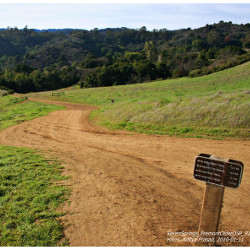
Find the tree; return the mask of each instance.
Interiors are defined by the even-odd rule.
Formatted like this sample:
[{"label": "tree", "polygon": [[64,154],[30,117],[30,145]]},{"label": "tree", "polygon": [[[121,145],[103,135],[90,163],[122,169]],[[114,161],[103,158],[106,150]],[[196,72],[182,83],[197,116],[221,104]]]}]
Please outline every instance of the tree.
[{"label": "tree", "polygon": [[192,42],[192,46],[194,51],[200,51],[205,48],[206,48],[206,42],[204,40],[200,39],[197,39]]},{"label": "tree", "polygon": [[249,49],[250,47],[250,32],[248,32],[243,40],[243,47]]},{"label": "tree", "polygon": [[14,79],[15,75],[13,71],[10,69],[6,69],[4,73],[4,78],[7,83],[14,82],[15,80]]},{"label": "tree", "polygon": [[211,30],[208,34],[207,36],[207,40],[208,44],[214,46],[221,47],[222,41],[222,37],[221,37],[219,32],[215,30]]},{"label": "tree", "polygon": [[64,68],[59,71],[59,76],[61,84],[60,87],[66,87],[75,84],[79,81],[80,77],[79,77],[76,69],[72,67],[68,66],[65,66]]},{"label": "tree", "polygon": [[32,91],[34,91],[35,88],[32,81],[29,79],[28,75],[22,72],[21,73],[17,73],[15,76],[15,80],[17,91],[22,93],[26,93]]},{"label": "tree", "polygon": [[54,90],[60,88],[61,85],[61,81],[56,71],[54,70],[50,71],[46,71],[44,75],[45,75],[43,84],[44,86],[44,90]]},{"label": "tree", "polygon": [[114,85],[112,84],[116,81],[115,79],[116,73],[117,73],[113,67],[114,66],[103,66],[100,70],[98,74],[97,75],[97,79],[98,85],[103,86],[109,86]]},{"label": "tree", "polygon": [[42,71],[39,70],[35,70],[31,72],[29,76],[30,80],[32,80],[34,86],[36,91],[42,91],[43,89],[43,83],[45,79],[44,74]]},{"label": "tree", "polygon": [[82,64],[84,68],[93,68],[97,66],[96,58],[93,54],[89,53],[85,58],[86,59],[84,59]]},{"label": "tree", "polygon": [[33,69],[25,64],[18,64],[17,66],[16,64],[14,71],[15,69],[15,72],[21,73],[22,72],[26,73],[30,73],[34,70]]},{"label": "tree", "polygon": [[93,73],[89,75],[85,78],[84,84],[83,82],[83,87],[88,88],[92,87],[96,87],[99,86],[97,80],[97,74],[95,73]]},{"label": "tree", "polygon": [[132,63],[146,58],[144,54],[140,52],[131,52],[127,51],[127,53],[126,51],[124,57],[127,62]]},{"label": "tree", "polygon": [[156,69],[155,65],[148,60],[140,60],[140,61],[134,64],[134,66],[133,66],[135,71],[139,77],[141,81],[153,79],[155,79],[155,75]]},{"label": "tree", "polygon": [[169,69],[166,65],[166,64],[158,62],[156,66],[157,74],[158,78],[163,78],[163,79],[167,78],[171,76],[170,73]]},{"label": "tree", "polygon": [[148,60],[154,63],[158,61],[157,60],[158,55],[156,47],[153,42],[154,41],[148,41],[150,42],[146,42],[144,48],[145,53]]}]

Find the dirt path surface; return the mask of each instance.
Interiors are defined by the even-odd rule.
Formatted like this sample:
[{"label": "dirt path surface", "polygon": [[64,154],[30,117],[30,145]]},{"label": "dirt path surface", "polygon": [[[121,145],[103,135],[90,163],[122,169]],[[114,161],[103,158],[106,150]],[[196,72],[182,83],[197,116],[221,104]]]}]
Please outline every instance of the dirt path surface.
[{"label": "dirt path surface", "polygon": [[[64,162],[65,169],[63,174],[73,176],[67,182],[72,190],[70,204],[66,204],[62,209],[68,213],[61,219],[66,226],[65,234],[69,241],[71,246],[170,246],[193,245],[188,242],[169,242],[167,232],[198,232],[199,221],[205,183],[194,180],[193,176],[194,160],[199,153],[206,153],[243,161],[245,165],[242,182],[238,189],[226,188],[222,212],[221,223],[219,229],[223,231],[250,231],[249,211],[250,203],[250,171],[249,166],[250,154],[250,141],[220,141],[204,139],[192,139],[161,136],[151,136],[118,131],[110,131],[92,124],[88,120],[89,113],[96,108],[88,106],[66,103],[62,103],[68,109],[54,112],[42,117],[11,127],[0,133],[0,143],[4,145],[10,145],[33,148],[39,148],[54,154]],[[244,236],[244,241],[231,244],[235,246],[241,245],[250,246],[250,236]],[[228,242],[221,245],[231,245]]]}]

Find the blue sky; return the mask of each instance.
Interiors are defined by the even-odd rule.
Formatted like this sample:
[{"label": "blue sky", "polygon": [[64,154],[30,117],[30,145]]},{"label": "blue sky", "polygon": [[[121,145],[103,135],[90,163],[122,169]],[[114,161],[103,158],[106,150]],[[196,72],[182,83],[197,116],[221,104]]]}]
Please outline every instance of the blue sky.
[{"label": "blue sky", "polygon": [[166,28],[170,30],[192,27],[192,29],[204,26],[208,24],[218,23],[220,21],[231,21],[238,24],[250,23],[250,3],[243,3],[239,4],[233,3],[192,3],[180,4],[168,3],[156,3],[158,4],[149,3],[132,4],[131,0],[128,4],[106,3],[96,3],[92,4],[84,3],[77,3],[73,4],[67,3],[38,4],[28,3],[18,3],[12,4],[0,3],[0,28],[13,27],[23,28],[26,24],[30,28],[44,29],[53,28],[76,28],[89,30],[95,28],[113,28],[118,27],[139,28],[145,25],[148,30]]}]

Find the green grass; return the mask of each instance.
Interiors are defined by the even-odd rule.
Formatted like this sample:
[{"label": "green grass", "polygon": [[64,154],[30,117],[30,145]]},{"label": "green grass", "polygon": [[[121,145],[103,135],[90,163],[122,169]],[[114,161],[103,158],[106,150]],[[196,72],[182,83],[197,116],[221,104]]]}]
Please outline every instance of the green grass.
[{"label": "green grass", "polygon": [[[63,226],[55,219],[63,214],[55,210],[65,201],[69,191],[66,187],[60,186],[53,184],[54,180],[58,182],[67,178],[61,176],[61,167],[58,162],[46,159],[29,149],[0,146],[0,246],[49,246],[66,245],[67,243],[63,236]],[[46,104],[38,102],[26,102],[24,98],[18,98],[11,96],[0,97],[0,130],[8,127],[37,117],[42,116],[59,109],[64,109],[61,106]]]},{"label": "green grass", "polygon": [[[249,139],[250,107],[250,61],[239,66],[215,73],[197,78],[183,78],[158,81],[149,83],[99,88],[65,90],[65,96],[56,97],[52,97],[50,92],[37,93],[31,95],[34,97],[88,104],[98,106],[99,110],[93,112],[91,118],[95,122],[113,129],[123,129],[149,133],[202,137],[223,138],[227,137],[244,138]],[[115,99],[113,105],[110,99]]]},{"label": "green grass", "polygon": [[46,115],[51,112],[56,110],[63,109],[64,109],[64,107],[56,105],[42,103],[40,102],[24,102],[24,98],[18,98],[10,96],[6,96],[4,97],[0,97],[0,130],[16,124],[42,116]]},{"label": "green grass", "polygon": [[61,175],[61,167],[58,162],[46,159],[40,155],[29,149],[10,147],[4,146],[0,146],[0,246],[48,246],[67,245],[66,241],[62,242],[63,234],[62,225],[55,219],[63,215],[55,210],[65,201],[69,191],[66,187],[53,184],[54,181],[58,182],[67,179]]}]

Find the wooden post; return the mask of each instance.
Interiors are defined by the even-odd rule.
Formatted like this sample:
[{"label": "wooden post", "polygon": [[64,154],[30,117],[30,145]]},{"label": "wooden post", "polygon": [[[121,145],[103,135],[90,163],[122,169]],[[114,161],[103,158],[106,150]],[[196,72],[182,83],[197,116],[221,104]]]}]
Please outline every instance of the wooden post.
[{"label": "wooden post", "polygon": [[[204,245],[206,244],[214,246],[216,243],[216,237],[213,233],[218,232],[218,229],[221,211],[223,201],[224,191],[224,187],[219,186],[207,183],[206,186],[202,208],[200,223],[199,230],[198,242]],[[209,234],[211,231],[212,233],[213,234]]]},{"label": "wooden post", "polygon": [[[202,244],[204,247],[204,245],[208,245],[215,246],[216,244],[216,235],[213,234],[217,232],[218,232],[219,223],[221,212],[223,202],[224,190],[224,186],[218,186],[213,184],[207,183],[206,182],[206,187],[204,195],[203,203],[202,208],[199,229],[198,243]],[[211,156],[212,159],[215,159],[221,161],[226,162],[229,160],[214,156]]]}]

